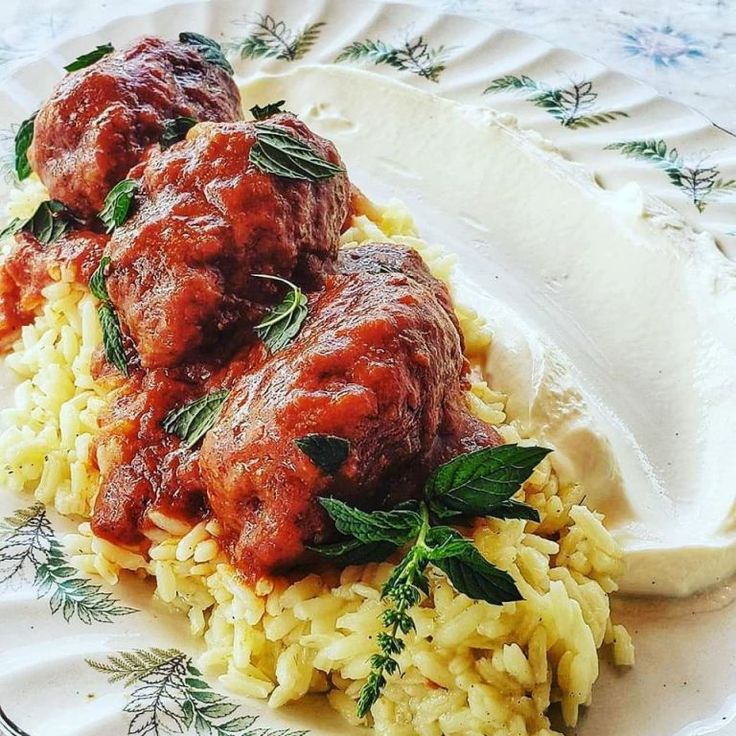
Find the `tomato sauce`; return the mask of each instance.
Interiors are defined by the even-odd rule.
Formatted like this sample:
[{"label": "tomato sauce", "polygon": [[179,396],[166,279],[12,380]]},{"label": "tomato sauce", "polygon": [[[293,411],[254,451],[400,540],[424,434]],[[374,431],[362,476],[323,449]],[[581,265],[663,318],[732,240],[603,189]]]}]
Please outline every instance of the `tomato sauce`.
[{"label": "tomato sauce", "polygon": [[72,231],[66,233],[49,245],[44,245],[27,233],[19,233],[11,250],[0,265],[0,340],[7,338],[16,332],[19,327],[30,323],[43,303],[43,288],[61,279],[63,271],[75,281],[86,285],[99,263],[108,238],[104,235],[88,231]]},{"label": "tomato sauce", "polygon": [[[318,498],[331,495],[366,509],[386,508],[419,495],[429,471],[460,452],[501,443],[496,431],[470,416],[464,402],[468,365],[447,287],[432,276],[418,254],[403,246],[375,243],[339,252],[340,231],[350,223],[350,213],[370,206],[350,183],[336,148],[289,113],[275,113],[264,125],[241,121],[239,93],[230,75],[189,47],[146,37],[64,78],[37,116],[29,160],[53,196],[91,223],[112,186],[125,177],[136,181],[131,207],[110,237],[76,226],[46,246],[22,232],[0,267],[0,339],[30,321],[43,302],[43,288],[62,277],[86,284],[105,253],[110,259],[105,276],[109,298],[119,320],[128,376],[107,361],[101,345],[93,362],[93,376],[111,391],[94,446],[101,479],[92,520],[94,534],[129,549],[145,552],[161,530],[179,532],[212,515],[221,523],[225,550],[248,581],[310,560],[306,547],[332,539],[336,533]],[[293,282],[308,298],[306,317],[274,353],[258,338],[256,326],[286,295],[283,278]],[[166,425],[171,412],[223,388],[229,392],[203,439],[189,443]],[[334,468],[326,469],[296,441],[313,434],[340,437],[345,455]],[[169,120],[182,114],[198,120],[185,140],[162,149],[158,144]]]}]

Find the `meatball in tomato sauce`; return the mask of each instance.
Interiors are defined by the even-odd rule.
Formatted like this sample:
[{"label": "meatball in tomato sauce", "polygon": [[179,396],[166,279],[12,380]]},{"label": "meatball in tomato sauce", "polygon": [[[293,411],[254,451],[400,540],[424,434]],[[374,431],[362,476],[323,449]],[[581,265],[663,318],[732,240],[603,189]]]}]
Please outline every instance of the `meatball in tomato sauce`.
[{"label": "meatball in tomato sauce", "polygon": [[106,283],[113,302],[136,345],[144,368],[174,366],[212,346],[236,326],[246,334],[283,292],[283,286],[255,274],[267,274],[289,279],[306,288],[318,287],[336,257],[341,227],[348,213],[351,188],[333,144],[311,132],[307,126],[289,114],[281,114],[269,119],[269,124],[310,147],[315,154],[341,169],[331,178],[316,181],[293,179],[266,173],[250,162],[250,151],[256,143],[257,125],[249,122],[198,125],[189,132],[188,139],[154,155],[130,173],[139,181],[136,213],[113,234],[108,251],[111,261]]},{"label": "meatball in tomato sauce", "polygon": [[[467,367],[462,351],[462,339],[445,286],[431,276],[417,252],[394,245],[367,245],[341,254],[339,273],[327,277],[324,289],[310,297],[308,320],[293,343],[235,382],[219,418],[205,438],[199,458],[210,507],[223,526],[232,560],[249,580],[299,562],[306,544],[320,543],[330,536],[332,527],[317,499],[321,496],[334,496],[363,508],[391,508],[396,502],[418,496],[429,471],[452,455],[480,447],[501,444],[495,430],[470,416],[462,399]],[[295,442],[311,434],[332,435],[348,441],[347,458],[333,474],[323,471]]]},{"label": "meatball in tomato sauce", "polygon": [[87,68],[67,74],[38,112],[34,126],[34,138],[28,154],[31,166],[47,187],[52,197],[61,201],[81,217],[93,217],[101,210],[107,193],[160,141],[166,121],[185,116],[200,121],[234,121],[242,117],[239,91],[231,76],[221,67],[207,60],[193,46],[147,36],[125,48],[107,55]]}]

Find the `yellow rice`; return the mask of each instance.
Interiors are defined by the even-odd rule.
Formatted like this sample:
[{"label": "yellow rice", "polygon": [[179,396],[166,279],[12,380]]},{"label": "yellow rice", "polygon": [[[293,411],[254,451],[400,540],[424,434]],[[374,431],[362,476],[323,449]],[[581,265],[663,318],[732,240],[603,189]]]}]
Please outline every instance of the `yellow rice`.
[{"label": "yellow rice", "polygon": [[[626,629],[611,622],[608,597],[622,571],[622,553],[604,527],[602,516],[581,505],[585,491],[577,484],[561,486],[549,458],[543,461],[523,488],[523,498],[540,511],[541,523],[488,520],[478,524],[473,536],[484,556],[513,575],[525,600],[496,607],[456,593],[442,573],[432,573],[431,595],[412,612],[418,628],[400,657],[401,675],[392,677],[370,715],[378,736],[552,736],[547,708],[559,702],[564,722],[574,726],[581,705],[589,705],[598,671],[598,648],[608,643],[617,664],[633,665],[634,649]],[[366,675],[380,625],[380,589],[393,567],[387,563],[354,566],[326,575],[309,574],[292,584],[285,579],[262,580],[252,589],[241,582],[219,548],[217,521],[203,522],[186,531],[159,518],[161,529],[148,559],[93,537],[87,520],[65,542],[76,566],[115,585],[122,569],[153,577],[156,596],[189,617],[192,635],[204,638],[205,650],[198,664],[225,688],[247,696],[267,699],[276,708],[311,692],[320,692],[350,723],[356,723],[355,700]],[[99,479],[89,455],[105,393],[90,376],[90,356],[101,339],[93,297],[64,275],[43,292],[47,302],[33,324],[26,326],[5,361],[19,379],[12,408],[0,412],[0,483],[15,490],[29,492],[64,514],[88,519]],[[436,276],[450,282],[454,257],[420,240],[408,211],[394,201],[384,208],[368,204],[343,237],[345,247],[368,240],[395,241],[417,248]],[[466,401],[476,416],[496,426],[506,442],[527,442],[505,411],[505,399],[476,374]],[[483,356],[491,340],[482,320],[471,308],[456,306],[470,360]],[[46,193],[34,177],[14,194],[7,214],[20,217],[32,211]]]}]

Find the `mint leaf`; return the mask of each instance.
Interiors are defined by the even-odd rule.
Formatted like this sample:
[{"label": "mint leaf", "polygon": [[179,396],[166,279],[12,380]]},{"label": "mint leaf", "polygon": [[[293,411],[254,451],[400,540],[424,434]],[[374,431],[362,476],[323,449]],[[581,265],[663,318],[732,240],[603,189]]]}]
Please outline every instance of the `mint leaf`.
[{"label": "mint leaf", "polygon": [[420,515],[412,511],[383,511],[365,512],[355,508],[335,498],[320,498],[319,501],[333,520],[338,531],[344,535],[354,537],[363,543],[382,542],[391,542],[398,547],[414,539],[422,523]]},{"label": "mint leaf", "polygon": [[324,434],[310,434],[304,437],[294,440],[295,444],[310,458],[315,465],[328,475],[335,475],[349,455],[350,447],[349,441],[343,438]]},{"label": "mint leaf", "polygon": [[221,389],[201,397],[169,412],[163,420],[161,425],[166,431],[176,435],[182,440],[185,447],[191,448],[212,428],[222,407],[230,393],[228,389]]},{"label": "mint leaf", "polygon": [[307,548],[321,555],[342,565],[352,565],[383,561],[393,552],[397,549],[397,545],[386,541],[366,543],[362,542],[357,539],[350,539],[331,544],[311,547],[307,545]]},{"label": "mint leaf", "polygon": [[109,302],[110,300],[105,281],[105,270],[111,259],[107,256],[103,256],[97,268],[89,280],[89,289],[94,296],[102,302]]},{"label": "mint leaf", "polygon": [[429,528],[426,538],[426,543],[429,548],[428,556],[430,561],[434,561],[440,559],[453,556],[464,552],[467,545],[470,541],[453,528],[445,526],[437,526]]},{"label": "mint leaf", "polygon": [[109,42],[102,45],[98,45],[95,49],[90,52],[81,55],[72,62],[63,68],[68,72],[72,72],[86,68],[105,56],[113,52],[115,47]]},{"label": "mint leaf", "polygon": [[160,140],[161,149],[166,149],[170,147],[175,143],[183,140],[190,129],[199,122],[195,118],[188,116],[182,116],[164,121],[164,128]]},{"label": "mint leaf", "polygon": [[18,179],[21,181],[27,178],[33,172],[27,157],[27,152],[33,140],[35,119],[38,113],[37,110],[28,118],[21,123],[16,133],[14,142],[15,148],[15,168]]},{"label": "mint leaf", "polygon": [[128,364],[123,345],[121,327],[116,313],[114,308],[109,302],[105,302],[99,307],[98,311],[103,337],[103,346],[106,358],[108,362],[117,368],[126,378],[129,374]]},{"label": "mint leaf", "polygon": [[287,128],[258,122],[255,126],[256,140],[250,151],[249,160],[254,167],[263,173],[276,175],[280,177],[300,180],[315,181],[331,178],[345,170],[332,163],[311,147],[294,136]]},{"label": "mint leaf", "polygon": [[50,245],[68,230],[70,222],[71,214],[64,204],[57,200],[51,199],[41,203],[28,221],[22,226],[23,230],[30,233],[43,245]]},{"label": "mint leaf", "polygon": [[429,478],[425,490],[433,511],[438,517],[445,518],[459,513],[475,516],[489,516],[498,505],[511,498],[529,477],[538,463],[549,453],[549,449],[538,447],[522,447],[515,444],[508,444],[503,446],[485,448],[461,455],[439,467]]},{"label": "mint leaf", "polygon": [[499,569],[483,557],[471,540],[463,538],[459,533],[448,527],[434,527],[428,535],[428,541],[437,545],[429,552],[430,561],[446,574],[457,591],[477,600],[482,600],[495,605],[523,599],[512,577],[506,572]]},{"label": "mint leaf", "polygon": [[0,239],[10,235],[16,234],[22,230],[32,235],[43,245],[49,245],[63,235],[69,228],[73,216],[62,202],[52,199],[40,203],[31,217],[26,220],[18,218],[13,218],[0,233]]},{"label": "mint leaf", "polygon": [[250,108],[250,113],[256,121],[261,121],[279,113],[282,112],[282,108],[286,101],[282,99],[276,102],[268,104],[264,106],[255,105]]},{"label": "mint leaf", "polygon": [[218,66],[225,70],[230,75],[234,74],[234,70],[224,54],[221,45],[214,40],[201,34],[194,32],[183,32],[179,34],[179,42],[192,46],[197,50],[205,60]]},{"label": "mint leaf", "polygon": [[513,499],[509,499],[494,507],[491,516],[500,519],[522,519],[539,523],[540,519],[539,512],[533,507],[525,503],[520,502]]},{"label": "mint leaf", "polygon": [[112,188],[105,199],[103,208],[98,215],[98,217],[106,227],[106,232],[110,233],[117,227],[123,224],[128,217],[134,197],[138,190],[139,186],[138,181],[131,179],[126,179],[121,181]]},{"label": "mint leaf", "polygon": [[264,278],[282,282],[288,286],[289,290],[281,303],[274,307],[254,329],[258,337],[263,340],[271,353],[275,353],[284,348],[294,339],[299,332],[308,314],[308,300],[299,287],[285,279],[267,274],[253,274],[258,278]]}]

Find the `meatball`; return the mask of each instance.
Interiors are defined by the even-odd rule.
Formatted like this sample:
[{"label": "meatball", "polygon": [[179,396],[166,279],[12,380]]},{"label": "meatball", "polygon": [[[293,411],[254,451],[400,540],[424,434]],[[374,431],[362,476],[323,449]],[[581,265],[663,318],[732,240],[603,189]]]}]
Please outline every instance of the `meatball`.
[{"label": "meatball", "polygon": [[[210,507],[223,526],[233,561],[249,580],[298,562],[306,544],[323,542],[333,530],[316,498],[332,495],[364,508],[381,508],[418,495],[429,471],[447,457],[448,447],[456,453],[475,447],[501,444],[495,431],[469,415],[462,400],[467,366],[462,353],[462,341],[445,286],[431,276],[416,252],[393,245],[366,245],[341,255],[341,272],[327,277],[324,290],[311,296],[307,321],[294,343],[236,381],[215,425],[206,435],[199,458]],[[322,471],[294,442],[309,434],[333,435],[350,441],[347,459],[332,476]]]},{"label": "meatball", "polygon": [[[201,124],[191,130],[187,140],[153,155],[130,174],[140,180],[137,213],[114,232],[108,251],[112,261],[107,280],[108,291],[138,349],[143,367],[175,366],[199,350],[216,344],[224,333],[238,325],[246,334],[283,292],[283,285],[253,275],[270,274],[289,279],[309,288],[320,284],[322,271],[331,268],[338,250],[340,229],[349,209],[350,185],[344,172],[322,181],[295,180],[263,173],[248,162],[256,131],[254,123],[241,122],[225,124]],[[342,165],[334,145],[314,134],[292,115],[282,114],[269,119],[269,124],[283,128],[334,164]]]},{"label": "meatball", "polygon": [[31,165],[49,190],[51,197],[60,200],[82,217],[92,217],[101,210],[107,193],[144,157],[151,146],[160,140],[165,120],[183,116],[212,121],[232,121],[242,118],[239,90],[230,75],[222,68],[204,59],[200,52],[188,45],[148,36],[125,48],[110,54],[85,69],[70,73],[58,84],[49,100],[41,107],[35,120],[33,141],[28,154]]}]

